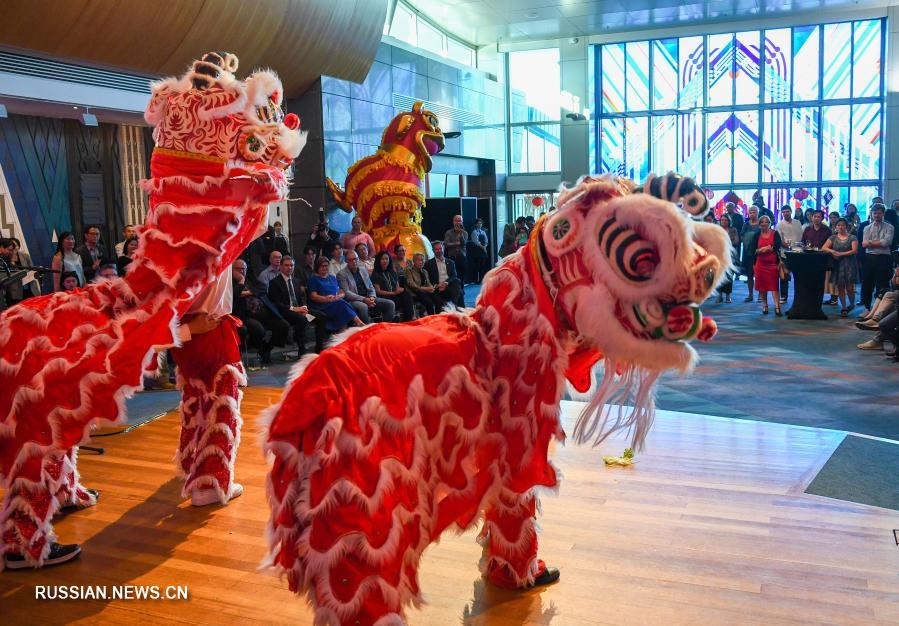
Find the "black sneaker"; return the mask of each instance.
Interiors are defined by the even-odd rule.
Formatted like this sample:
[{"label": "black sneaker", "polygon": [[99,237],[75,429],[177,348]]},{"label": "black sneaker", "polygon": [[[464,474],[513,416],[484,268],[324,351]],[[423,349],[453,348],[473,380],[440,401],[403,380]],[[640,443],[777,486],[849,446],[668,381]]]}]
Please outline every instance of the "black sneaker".
[{"label": "black sneaker", "polygon": [[543,572],[539,576],[535,578],[531,587],[545,586],[557,582],[560,578],[560,570],[556,567],[550,566],[546,566]]},{"label": "black sneaker", "polygon": [[[72,544],[62,545],[54,542],[51,546],[51,550],[43,563],[44,566],[50,566],[62,564],[75,558],[81,553],[81,547],[77,544]],[[20,554],[5,554],[5,568],[12,570],[17,570],[34,568],[34,566],[26,560],[24,556]]]}]

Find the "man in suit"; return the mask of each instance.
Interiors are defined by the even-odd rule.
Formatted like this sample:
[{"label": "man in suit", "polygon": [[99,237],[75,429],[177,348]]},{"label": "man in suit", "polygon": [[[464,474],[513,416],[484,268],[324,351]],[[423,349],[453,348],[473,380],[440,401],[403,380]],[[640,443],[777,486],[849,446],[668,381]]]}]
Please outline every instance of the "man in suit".
[{"label": "man in suit", "polygon": [[81,256],[83,269],[86,282],[91,282],[94,278],[100,266],[111,262],[109,255],[103,245],[99,243],[100,233],[100,229],[96,226],[88,226],[84,235],[84,244],[75,249],[75,252]]},{"label": "man in suit", "polygon": [[283,346],[289,332],[289,326],[285,321],[271,312],[254,293],[250,280],[247,275],[248,265],[244,259],[238,258],[232,264],[233,301],[232,314],[243,322],[244,326],[240,334],[246,336],[247,343],[258,351],[263,364],[271,364],[271,353],[273,345]]},{"label": "man in suit", "polygon": [[358,255],[353,249],[345,253],[346,266],[336,275],[341,289],[345,292],[344,298],[354,309],[359,318],[366,324],[370,323],[370,309],[380,312],[384,322],[392,322],[395,315],[395,303],[389,299],[377,297],[375,290],[367,270],[359,261]]},{"label": "man in suit", "polygon": [[268,297],[277,308],[283,319],[294,328],[294,339],[301,356],[305,351],[305,330],[308,323],[307,315],[314,315],[315,337],[315,351],[319,352],[323,349],[326,332],[325,324],[326,318],[323,313],[310,310],[306,303],[305,289],[293,275],[295,264],[293,257],[284,254],[281,259],[279,274],[270,281],[268,288]]},{"label": "man in suit", "polygon": [[405,287],[411,291],[414,299],[425,307],[428,315],[435,314],[441,310],[444,302],[436,293],[436,289],[430,282],[427,271],[424,269],[425,257],[422,253],[414,253],[411,265],[406,266],[405,273]]},{"label": "man in suit", "polygon": [[456,266],[453,260],[445,257],[443,242],[435,241],[432,245],[434,253],[434,258],[430,259],[424,264],[424,268],[428,275],[430,282],[435,288],[434,294],[442,301],[440,309],[449,301],[460,307],[464,307],[464,295],[461,281],[457,275]]}]

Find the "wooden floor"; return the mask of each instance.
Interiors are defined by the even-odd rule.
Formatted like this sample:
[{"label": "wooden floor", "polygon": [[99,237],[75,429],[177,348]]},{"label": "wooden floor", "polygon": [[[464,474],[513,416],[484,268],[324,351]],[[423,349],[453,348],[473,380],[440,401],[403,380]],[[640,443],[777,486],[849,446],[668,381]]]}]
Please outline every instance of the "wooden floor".
[{"label": "wooden floor", "polygon": [[[486,586],[476,570],[480,552],[472,533],[448,536],[425,553],[421,578],[426,607],[408,612],[411,625],[609,624],[899,624],[899,551],[891,531],[899,526],[898,513],[801,493],[843,436],[838,432],[662,412],[638,464],[630,468],[604,468],[599,455],[621,453],[621,441],[597,449],[559,445],[553,455],[564,476],[559,494],[543,497],[541,556],[562,569],[561,583],[539,591],[513,593]],[[178,417],[170,415],[128,434],[99,440],[106,448],[105,456],[82,455],[80,465],[86,485],[102,490],[101,504],[58,521],[56,528],[62,542],[82,542],[84,551],[78,562],[40,571],[0,573],[0,621],[5,624],[118,623],[162,624],[311,623],[305,600],[292,596],[279,578],[256,569],[263,557],[266,510],[263,487],[266,466],[257,443],[257,413],[279,396],[279,389],[248,389],[244,401],[245,430],[236,474],[246,493],[227,507],[192,508],[181,501],[171,462],[178,432]],[[38,601],[33,598],[36,585],[189,585],[189,601]],[[565,403],[565,424],[570,429],[578,404]]]}]

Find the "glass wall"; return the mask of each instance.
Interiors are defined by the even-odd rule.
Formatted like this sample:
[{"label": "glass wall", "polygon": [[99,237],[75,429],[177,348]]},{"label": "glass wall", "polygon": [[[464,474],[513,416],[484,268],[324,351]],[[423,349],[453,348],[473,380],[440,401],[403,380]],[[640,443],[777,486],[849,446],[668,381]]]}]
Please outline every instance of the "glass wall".
[{"label": "glass wall", "polygon": [[599,172],[614,172],[641,182],[648,172],[676,171],[701,181],[716,206],[730,200],[749,205],[757,193],[771,208],[789,202],[795,206],[837,208],[851,201],[864,213],[870,198],[880,193],[883,175],[882,165],[884,22],[880,19],[600,45],[594,47],[594,105],[596,122],[590,158]]},{"label": "glass wall", "polygon": [[473,47],[449,35],[441,30],[434,24],[423,18],[410,6],[400,1],[396,5],[392,20],[385,25],[384,33],[409,44],[439,55],[461,64],[476,66],[476,51]]},{"label": "glass wall", "polygon": [[510,133],[511,173],[557,172],[561,170],[560,157],[561,132],[560,127],[561,93],[560,56],[558,47],[509,53],[510,119]]}]

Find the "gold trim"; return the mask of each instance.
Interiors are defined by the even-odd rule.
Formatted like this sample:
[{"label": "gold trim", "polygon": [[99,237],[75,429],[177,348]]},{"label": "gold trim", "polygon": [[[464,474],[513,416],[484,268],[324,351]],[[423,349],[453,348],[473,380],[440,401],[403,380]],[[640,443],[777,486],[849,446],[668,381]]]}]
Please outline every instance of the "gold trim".
[{"label": "gold trim", "polygon": [[225,164],[229,160],[227,159],[204,154],[159,147],[155,147],[152,152],[165,155],[191,159],[207,161]]}]

